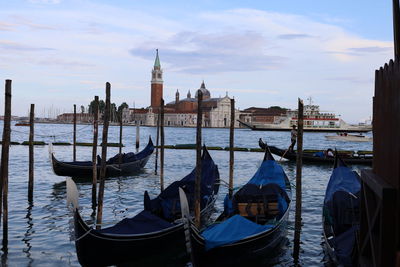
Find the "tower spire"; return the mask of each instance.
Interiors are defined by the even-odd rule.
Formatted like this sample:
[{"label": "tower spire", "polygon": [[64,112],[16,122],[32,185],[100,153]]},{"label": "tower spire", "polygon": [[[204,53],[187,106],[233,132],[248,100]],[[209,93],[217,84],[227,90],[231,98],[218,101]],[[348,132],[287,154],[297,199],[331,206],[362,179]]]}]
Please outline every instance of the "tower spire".
[{"label": "tower spire", "polygon": [[158,49],[156,49],[156,57],[154,65],[154,69],[160,69],[161,67],[159,58]]}]

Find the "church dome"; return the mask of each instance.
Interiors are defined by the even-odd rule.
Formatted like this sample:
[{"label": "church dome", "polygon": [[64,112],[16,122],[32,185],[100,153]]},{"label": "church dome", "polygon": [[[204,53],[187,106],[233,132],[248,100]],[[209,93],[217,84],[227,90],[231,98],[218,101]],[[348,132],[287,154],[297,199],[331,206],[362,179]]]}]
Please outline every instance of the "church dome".
[{"label": "church dome", "polygon": [[204,82],[205,81],[203,81],[200,88],[196,91],[195,99],[196,98],[198,98],[198,92],[201,91],[203,95],[203,99],[207,99],[210,98],[210,93],[206,88]]}]

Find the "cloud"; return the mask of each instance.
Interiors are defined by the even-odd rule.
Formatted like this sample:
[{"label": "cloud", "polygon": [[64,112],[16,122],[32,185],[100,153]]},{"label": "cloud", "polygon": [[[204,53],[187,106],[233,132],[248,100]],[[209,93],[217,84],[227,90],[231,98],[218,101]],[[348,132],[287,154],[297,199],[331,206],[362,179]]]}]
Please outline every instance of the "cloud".
[{"label": "cloud", "polygon": [[313,38],[315,37],[307,34],[282,34],[277,36],[279,37],[277,38],[282,39],[290,40],[297,39]]},{"label": "cloud", "polygon": [[31,3],[36,4],[57,4],[61,3],[61,0],[27,0]]},{"label": "cloud", "polygon": [[39,47],[22,44],[10,41],[0,40],[0,48],[7,50],[22,51],[32,52],[49,51],[53,51],[57,49],[46,47]]},{"label": "cloud", "polygon": [[393,48],[391,47],[387,47],[373,46],[371,47],[364,47],[348,48],[348,51],[351,51],[357,53],[379,53],[384,52],[384,53],[392,51]]},{"label": "cloud", "polygon": [[17,26],[14,24],[3,22],[0,21],[0,31],[12,31],[14,30],[14,26]]},{"label": "cloud", "polygon": [[154,45],[160,48],[160,57],[162,57],[162,61],[168,64],[169,68],[175,71],[194,74],[226,72],[235,71],[253,71],[270,69],[276,67],[284,62],[285,58],[281,56],[269,55],[264,51],[266,41],[260,33],[250,31],[238,32],[204,33],[184,31],[176,34],[163,42],[160,42],[156,44],[148,42],[142,44],[137,47],[130,50],[130,52],[133,56],[151,60],[154,60]]},{"label": "cloud", "polygon": [[332,81],[347,82],[365,84],[370,84],[373,82],[373,78],[372,76],[369,78],[365,78],[353,76],[340,76],[336,77],[326,78],[326,80]]}]

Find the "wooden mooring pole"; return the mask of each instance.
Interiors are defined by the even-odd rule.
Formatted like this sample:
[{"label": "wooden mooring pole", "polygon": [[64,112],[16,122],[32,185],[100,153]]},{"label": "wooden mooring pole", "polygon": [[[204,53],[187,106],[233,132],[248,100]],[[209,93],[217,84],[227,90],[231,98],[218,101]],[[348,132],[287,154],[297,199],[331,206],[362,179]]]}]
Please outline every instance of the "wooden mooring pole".
[{"label": "wooden mooring pole", "polygon": [[76,104],[74,104],[74,108],[73,125],[73,161],[76,161]]},{"label": "wooden mooring pole", "polygon": [[158,156],[158,152],[159,140],[160,122],[160,113],[158,113],[157,118],[157,126],[156,141],[156,145],[155,162],[155,175],[157,175]]},{"label": "wooden mooring pole", "polygon": [[161,193],[164,189],[164,140],[164,99],[161,99],[160,116],[160,136],[161,142],[160,155],[160,179]]},{"label": "wooden mooring pole", "polygon": [[122,114],[122,110],[121,113],[119,115],[120,130],[119,139],[119,164],[123,163],[122,162],[122,139],[123,129]]},{"label": "wooden mooring pole", "polygon": [[140,141],[140,127],[138,123],[136,125],[136,149],[137,153],[139,151]]},{"label": "wooden mooring pole", "polygon": [[295,222],[294,241],[294,245],[293,256],[295,265],[298,265],[300,246],[300,239],[302,219],[301,217],[302,201],[302,164],[303,142],[303,101],[300,99],[298,99],[298,119],[297,126],[298,124],[297,135],[297,155],[296,162],[297,166],[296,171],[296,197]]},{"label": "wooden mooring pole", "polygon": [[393,0],[393,20],[394,40],[394,50],[395,60],[397,60],[400,55],[400,15],[399,0]]},{"label": "wooden mooring pole", "polygon": [[232,97],[231,101],[230,128],[230,136],[229,138],[230,146],[229,171],[229,198],[232,198],[233,192],[233,183],[234,163],[234,133],[235,113],[235,101]]},{"label": "wooden mooring pole", "polygon": [[98,175],[97,166],[97,154],[98,132],[98,126],[99,104],[99,97],[95,95],[94,103],[94,107],[93,113],[94,117],[93,124],[93,136],[92,157],[93,168],[92,183],[92,207],[94,213],[96,208],[97,202],[97,173]]},{"label": "wooden mooring pole", "polygon": [[2,194],[1,198],[2,202],[0,208],[2,205],[2,211],[0,209],[0,217],[3,212],[3,238],[2,243],[3,247],[2,250],[6,252],[8,249],[8,180],[9,148],[10,144],[11,122],[11,80],[6,80],[5,85],[5,102],[4,121],[2,141],[1,167],[1,181],[0,183],[2,187],[0,191]]},{"label": "wooden mooring pole", "polygon": [[195,215],[195,224],[197,228],[201,228],[201,212],[200,208],[201,188],[201,159],[202,137],[201,133],[202,123],[202,102],[203,94],[199,89],[198,91],[198,108],[197,117],[196,140],[196,166],[195,189],[195,205],[194,209]]},{"label": "wooden mooring pole", "polygon": [[108,129],[109,125],[110,113],[110,95],[111,85],[107,81],[106,86],[106,103],[104,115],[103,129],[102,142],[102,153],[100,173],[100,178],[99,176],[100,181],[98,199],[98,207],[97,214],[96,229],[101,229],[103,203],[105,183],[106,168],[107,150]]},{"label": "wooden mooring pole", "polygon": [[34,111],[35,105],[31,103],[30,114],[30,123],[29,144],[29,171],[28,192],[28,201],[32,203],[33,198],[34,180]]}]

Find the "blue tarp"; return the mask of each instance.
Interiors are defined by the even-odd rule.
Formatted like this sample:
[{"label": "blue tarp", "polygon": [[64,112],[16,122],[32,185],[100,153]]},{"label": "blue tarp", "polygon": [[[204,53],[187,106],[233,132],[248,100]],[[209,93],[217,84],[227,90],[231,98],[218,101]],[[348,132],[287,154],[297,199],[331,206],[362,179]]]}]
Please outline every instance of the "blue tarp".
[{"label": "blue tarp", "polygon": [[274,160],[264,160],[261,165],[257,171],[247,184],[264,185],[274,183],[278,185],[283,189],[281,190],[286,190],[285,179],[285,174],[281,166]]},{"label": "blue tarp", "polygon": [[239,215],[235,215],[230,218],[219,224],[215,224],[203,231],[201,234],[205,239],[206,250],[209,250],[215,247],[233,243],[240,240],[253,235],[260,233],[269,229],[273,228],[273,225],[260,225],[249,220]]},{"label": "blue tarp", "polygon": [[[280,213],[277,218],[278,220],[287,209],[290,200],[286,191],[286,176],[281,166],[273,160],[264,160],[254,176],[234,195],[232,199],[225,198],[224,205],[225,209],[224,213],[228,216],[238,212],[235,207],[235,202],[250,202],[262,200],[267,201],[278,201]],[[204,230],[201,234],[205,240],[205,246],[207,250],[227,244],[231,244],[248,237],[268,230],[274,227],[273,223],[263,225],[255,223],[237,214],[219,224],[212,225]]]},{"label": "blue tarp", "polygon": [[343,166],[334,169],[330,178],[326,191],[325,196],[324,203],[326,203],[332,199],[333,194],[337,191],[343,191],[355,194],[361,190],[361,186],[358,174],[353,171],[350,168]]},{"label": "blue tarp", "polygon": [[168,228],[174,225],[164,220],[159,217],[154,215],[147,211],[143,211],[138,214],[132,218],[126,218],[121,221],[115,225],[111,227],[99,230],[100,233],[117,234],[135,234],[148,233],[157,231]]},{"label": "blue tarp", "polygon": [[[195,180],[196,172],[196,168],[194,168],[191,173],[182,179],[174,182],[170,185],[158,196],[154,199],[150,200],[150,203],[145,203],[145,206],[149,207],[153,212],[158,214],[168,220],[173,220],[176,214],[180,214],[180,209],[179,188],[181,188],[185,191],[191,211],[194,206]],[[219,178],[218,166],[217,166],[209,155],[208,151],[204,150],[202,159],[201,182],[201,199],[200,204],[202,210],[206,205],[213,192],[216,194],[218,193],[218,186],[214,185]]]}]

